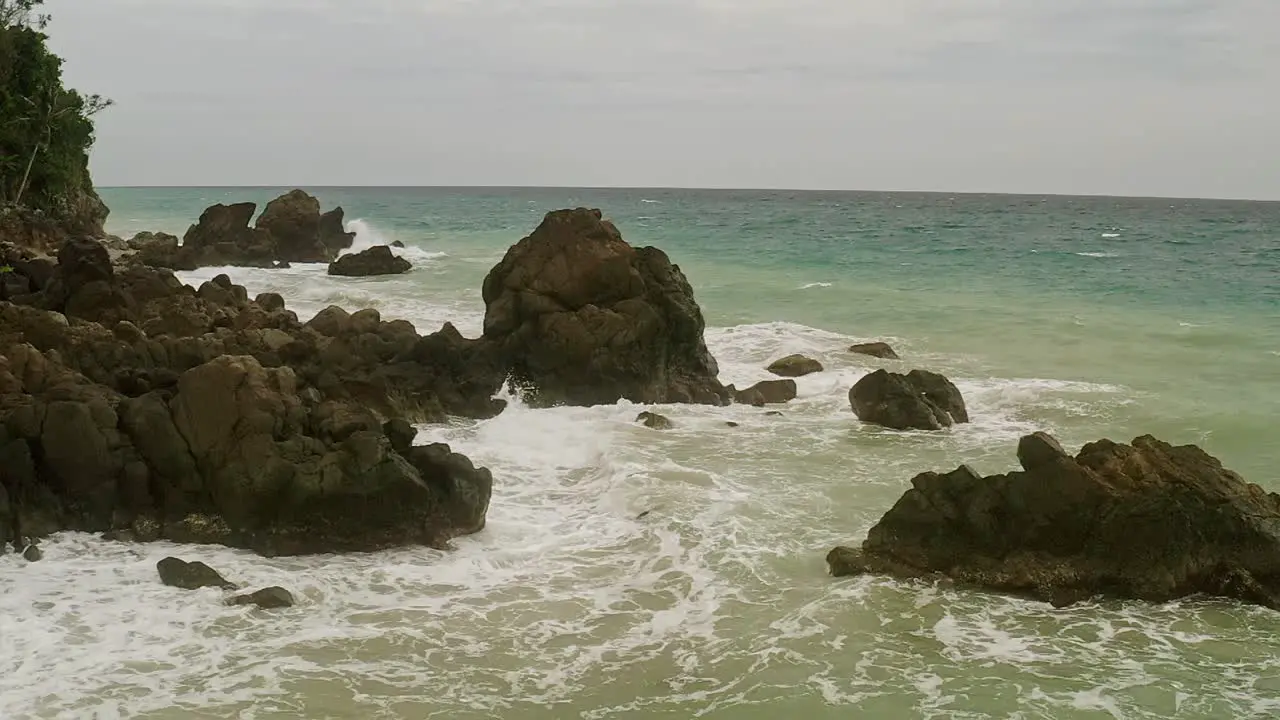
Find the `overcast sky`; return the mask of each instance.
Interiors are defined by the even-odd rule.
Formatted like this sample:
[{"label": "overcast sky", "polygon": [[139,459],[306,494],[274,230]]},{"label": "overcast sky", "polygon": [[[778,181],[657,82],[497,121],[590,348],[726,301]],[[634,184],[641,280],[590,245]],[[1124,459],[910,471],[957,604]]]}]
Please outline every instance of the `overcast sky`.
[{"label": "overcast sky", "polygon": [[111,96],[119,104],[100,116],[93,169],[100,185],[523,185],[801,188],[1088,193],[1280,199],[1280,0],[47,0],[55,20],[49,30],[75,87]]}]

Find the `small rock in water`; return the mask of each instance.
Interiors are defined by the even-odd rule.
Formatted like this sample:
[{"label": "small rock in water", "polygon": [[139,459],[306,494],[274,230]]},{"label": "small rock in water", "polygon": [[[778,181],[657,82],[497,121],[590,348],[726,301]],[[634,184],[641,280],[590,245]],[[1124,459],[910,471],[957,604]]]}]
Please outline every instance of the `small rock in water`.
[{"label": "small rock in water", "polygon": [[651,510],[645,510],[638,514],[636,518],[637,520],[642,519],[646,517],[651,514]]},{"label": "small rock in water", "polygon": [[783,413],[779,411],[769,411],[765,413],[765,416],[769,416],[782,417]]},{"label": "small rock in water", "polygon": [[188,562],[172,557],[167,557],[157,562],[157,569],[163,584],[189,590],[193,590],[205,587],[217,587],[225,589],[233,589],[237,587],[225,579],[217,572],[200,561]]},{"label": "small rock in water", "polygon": [[739,391],[730,386],[732,396],[735,402],[759,407],[768,404],[783,404],[797,397],[797,385],[795,379],[786,379],[784,380],[772,380],[760,382],[745,390]]},{"label": "small rock in water", "polygon": [[799,354],[795,354],[778,360],[769,365],[767,369],[769,372],[779,376],[792,378],[799,377],[818,372],[822,372],[824,368],[819,361]]},{"label": "small rock in water", "polygon": [[635,420],[642,423],[647,427],[660,430],[671,429],[673,425],[672,421],[668,418],[662,415],[655,413],[646,411],[640,413]]},{"label": "small rock in water", "polygon": [[891,359],[896,360],[900,358],[890,345],[884,342],[870,342],[868,343],[861,343],[853,345],[849,348],[849,352],[884,359]]},{"label": "small rock in water", "polygon": [[735,428],[740,426],[740,424],[736,422],[732,421],[728,421],[727,423],[726,421],[726,426],[731,428]]},{"label": "small rock in water", "polygon": [[276,609],[294,606],[294,600],[290,592],[280,587],[273,586],[248,594],[236,596],[228,600],[228,604],[233,606],[254,605],[264,609]]},{"label": "small rock in water", "polygon": [[403,242],[399,240],[395,240],[389,244],[393,247],[400,248],[404,248],[405,246]]},{"label": "small rock in water", "polygon": [[23,552],[23,557],[29,562],[37,562],[43,558],[43,554],[39,547],[33,544],[27,546]]}]

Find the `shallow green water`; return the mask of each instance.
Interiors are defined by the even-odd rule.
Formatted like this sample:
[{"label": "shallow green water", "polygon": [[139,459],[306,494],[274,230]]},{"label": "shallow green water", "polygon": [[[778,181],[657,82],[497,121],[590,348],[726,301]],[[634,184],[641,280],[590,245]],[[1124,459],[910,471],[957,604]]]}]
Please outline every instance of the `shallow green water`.
[{"label": "shallow green water", "polygon": [[[283,584],[303,599],[299,607],[275,616],[221,607],[214,591],[179,596],[154,581],[153,562],[174,548],[117,546],[74,535],[48,543],[45,562],[26,567],[0,559],[0,717],[643,718],[1051,717],[1196,718],[1272,717],[1280,713],[1280,614],[1218,602],[1086,604],[1063,610],[1011,598],[877,578],[832,580],[822,558],[832,544],[856,542],[920,471],[970,463],[983,472],[1010,469],[1018,436],[1046,428],[1070,447],[1104,436],[1123,441],[1142,433],[1201,445],[1252,481],[1280,491],[1275,423],[1280,413],[1280,204],[1094,198],[676,191],[318,189],[323,204],[342,204],[362,244],[401,239],[416,270],[395,278],[335,280],[313,265],[282,271],[231,270],[253,292],[277,290],[303,317],[329,304],[377,308],[429,331],[448,319],[474,335],[483,311],[478,288],[486,270],[551,208],[582,205],[603,208],[631,242],[662,246],[683,267],[709,320],[708,340],[727,383],[764,379],[763,365],[791,351],[816,355],[828,370],[800,380],[800,396],[776,419],[753,408],[665,407],[677,428],[664,434],[634,425],[635,406],[530,410],[517,404],[495,420],[423,427],[421,439],[444,440],[494,470],[497,485],[487,529],[445,554],[413,549],[375,555],[267,560],[217,548],[182,549],[248,584]],[[862,426],[851,415],[845,395],[860,375],[880,365],[938,369],[958,381],[975,421],[942,434],[895,433]],[[181,233],[210,202],[270,199],[281,189],[104,190],[116,234],[152,229]],[[907,360],[890,364],[846,353],[848,343],[888,338]],[[206,269],[184,276],[195,283],[221,271]]]}]

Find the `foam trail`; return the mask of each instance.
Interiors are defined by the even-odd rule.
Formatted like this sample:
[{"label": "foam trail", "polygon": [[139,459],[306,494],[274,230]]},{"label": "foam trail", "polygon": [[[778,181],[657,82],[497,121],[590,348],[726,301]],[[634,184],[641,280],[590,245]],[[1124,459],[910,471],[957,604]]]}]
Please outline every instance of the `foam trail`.
[{"label": "foam trail", "polygon": [[398,239],[405,247],[392,247],[393,252],[407,259],[414,264],[427,263],[447,257],[446,253],[427,250],[419,245],[415,238],[401,237],[399,233],[389,232],[363,218],[355,218],[346,223],[346,231],[357,233],[352,246],[340,254],[356,253],[380,245],[390,245]]}]

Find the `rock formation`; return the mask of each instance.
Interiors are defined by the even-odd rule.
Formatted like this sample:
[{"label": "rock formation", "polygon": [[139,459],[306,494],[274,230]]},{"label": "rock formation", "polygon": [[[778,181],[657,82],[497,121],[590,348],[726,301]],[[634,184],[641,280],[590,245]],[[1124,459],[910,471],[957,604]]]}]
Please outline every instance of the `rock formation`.
[{"label": "rock formation", "polygon": [[398,423],[394,437],[383,428],[387,418],[442,419],[445,411],[488,417],[502,408],[492,397],[502,378],[501,368],[450,327],[423,338],[407,322],[383,322],[374,310],[348,315],[335,308],[303,326],[278,295],[266,293],[254,300],[223,275],[193,290],[167,271],[138,265],[114,269],[99,243],[78,239],[66,242],[43,290],[0,305],[0,540],[12,542],[65,529],[112,532],[115,537],[221,543],[275,554],[376,548],[409,543],[440,543],[483,526],[491,478],[445,446],[413,447]]},{"label": "rock formation", "polygon": [[768,366],[767,370],[774,375],[790,378],[800,377],[814,373],[822,372],[824,368],[819,361],[799,354],[794,354],[775,361]]},{"label": "rock formation", "polygon": [[1247,482],[1196,446],[1172,446],[1149,436],[1141,436],[1128,445],[1102,440],[1087,444],[1073,458],[1045,433],[1023,437],[1017,451],[1023,470],[984,478],[965,466],[946,474],[924,473],[869,533],[860,550],[839,546],[826,557],[834,576],[879,572],[906,578],[940,573],[965,584],[1024,595],[1063,605],[1098,595],[1161,602],[1197,594],[1224,597],[1280,609],[1280,496]]},{"label": "rock formation", "polygon": [[399,256],[394,255],[388,246],[378,245],[356,253],[350,253],[342,256],[328,266],[328,275],[360,277],[383,275],[402,274],[413,268],[410,262]]},{"label": "rock formation", "polygon": [[352,245],[354,234],[343,230],[341,207],[321,215],[319,200],[300,190],[293,190],[268,203],[254,226],[250,225],[258,206],[251,202],[213,205],[205,210],[196,224],[190,227],[179,246],[174,237],[160,233],[139,234],[128,243],[136,251],[129,259],[152,266],[176,270],[189,270],[210,266],[240,266],[269,268],[293,262],[329,262],[343,249]]},{"label": "rock formation", "polygon": [[942,375],[922,370],[913,370],[905,375],[880,369],[865,376],[856,383],[849,393],[850,403],[857,417],[863,421],[901,430],[909,429],[936,430],[949,427],[955,423],[968,423],[969,419],[963,398],[955,385]]},{"label": "rock formation", "polygon": [[703,340],[704,320],[685,275],[657,247],[632,248],[598,210],[578,209],[549,212],[533,233],[512,247],[484,280],[483,297],[486,304],[483,339],[497,346],[514,382],[534,406],[612,404],[623,398],[639,403],[691,402],[724,405],[729,393],[717,380],[718,368]]}]

